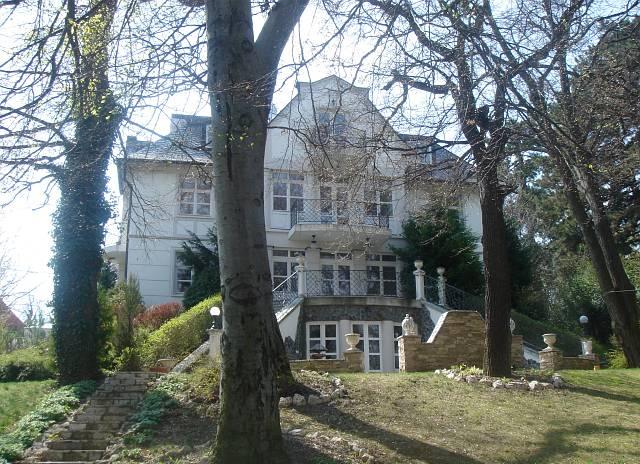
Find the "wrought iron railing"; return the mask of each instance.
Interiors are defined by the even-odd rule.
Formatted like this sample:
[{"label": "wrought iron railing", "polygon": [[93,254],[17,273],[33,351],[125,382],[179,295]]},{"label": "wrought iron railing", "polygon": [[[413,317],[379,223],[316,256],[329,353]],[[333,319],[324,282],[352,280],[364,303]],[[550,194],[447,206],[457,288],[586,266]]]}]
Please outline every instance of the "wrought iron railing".
[{"label": "wrought iron railing", "polygon": [[484,313],[484,298],[471,294],[456,287],[445,283],[441,284],[436,278],[425,276],[425,298],[430,302],[444,307],[448,309],[459,310],[470,310]]},{"label": "wrought iron railing", "polygon": [[297,282],[298,276],[298,272],[296,271],[279,284],[272,290],[273,310],[276,312],[293,302],[298,296],[298,287]]},{"label": "wrought iron railing", "polygon": [[351,226],[372,226],[387,229],[389,228],[389,216],[380,213],[380,204],[354,201],[324,200],[318,199],[297,199],[293,204],[291,210],[291,227],[297,224],[327,224]]},{"label": "wrought iron railing", "polygon": [[304,272],[306,283],[306,296],[400,296],[399,281],[397,272],[392,278],[388,275],[385,276],[376,269],[370,270],[332,269],[334,270],[308,270]]}]

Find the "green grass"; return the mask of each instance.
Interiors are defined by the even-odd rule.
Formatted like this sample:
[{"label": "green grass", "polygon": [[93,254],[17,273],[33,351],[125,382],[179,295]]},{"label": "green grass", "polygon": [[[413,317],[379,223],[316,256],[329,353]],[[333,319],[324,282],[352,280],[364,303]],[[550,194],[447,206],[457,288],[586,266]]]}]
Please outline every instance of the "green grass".
[{"label": "green grass", "polygon": [[558,391],[530,392],[495,390],[476,384],[472,385],[456,382],[430,373],[410,374],[361,374],[343,375],[345,384],[353,400],[332,407],[283,411],[283,425],[330,436],[339,436],[347,441],[357,441],[385,463],[511,463],[524,464],[563,463],[640,463],[640,370],[565,371],[561,374],[576,387]]},{"label": "green grass", "polygon": [[35,408],[40,400],[46,395],[51,392],[55,385],[55,381],[50,380],[44,381],[5,382],[0,383],[0,434],[7,429],[21,417]]}]

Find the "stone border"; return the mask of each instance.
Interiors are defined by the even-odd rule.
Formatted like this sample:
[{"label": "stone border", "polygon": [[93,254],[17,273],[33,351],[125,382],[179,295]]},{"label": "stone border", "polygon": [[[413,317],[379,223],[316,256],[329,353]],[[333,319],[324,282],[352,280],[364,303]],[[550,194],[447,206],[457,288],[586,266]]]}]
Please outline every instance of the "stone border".
[{"label": "stone border", "polygon": [[503,378],[492,377],[481,375],[469,374],[465,375],[460,370],[454,369],[436,369],[435,374],[446,376],[448,378],[456,381],[469,383],[471,384],[476,383],[490,386],[494,389],[508,389],[526,391],[536,391],[566,388],[566,383],[559,374],[554,373],[551,378],[551,382],[543,382],[535,380],[529,381],[525,379],[505,381]]},{"label": "stone border", "polygon": [[311,394],[306,397],[297,393],[292,397],[281,397],[279,401],[279,407],[299,407],[308,405],[311,406],[326,404],[337,399],[347,397],[348,394],[340,378],[333,376],[331,378],[331,383],[333,387],[333,392],[330,394],[325,394],[317,395]]}]

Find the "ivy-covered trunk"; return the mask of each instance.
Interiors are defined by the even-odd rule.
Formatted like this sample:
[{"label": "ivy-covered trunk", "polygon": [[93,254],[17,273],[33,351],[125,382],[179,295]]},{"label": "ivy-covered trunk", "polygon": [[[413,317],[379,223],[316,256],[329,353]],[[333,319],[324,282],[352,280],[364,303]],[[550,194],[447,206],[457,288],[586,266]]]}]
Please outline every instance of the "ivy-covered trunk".
[{"label": "ivy-covered trunk", "polygon": [[213,459],[213,463],[276,464],[289,462],[283,446],[278,405],[278,371],[289,367],[283,365],[284,347],[272,307],[272,283],[268,260],[264,216],[264,153],[266,142],[268,118],[280,55],[307,2],[303,0],[282,0],[274,4],[258,38],[254,42],[251,1],[207,0],[207,14],[209,86],[212,117],[212,153],[218,242],[224,311],[223,316],[221,391],[221,407]]},{"label": "ivy-covered trunk", "polygon": [[97,292],[97,281],[102,263],[101,257],[105,225],[109,217],[109,208],[105,198],[107,183],[106,172],[119,122],[119,108],[111,92],[107,73],[109,33],[116,5],[114,0],[94,4],[93,14],[78,21],[74,2],[67,6],[67,39],[73,50],[74,86],[71,96],[75,126],[74,142],[66,147],[64,165],[56,172],[60,193],[60,202],[54,217],[54,255],[52,265],[54,273],[54,291],[53,298],[55,351],[61,382],[66,384],[97,377],[99,373],[98,358],[98,346],[99,308]]}]

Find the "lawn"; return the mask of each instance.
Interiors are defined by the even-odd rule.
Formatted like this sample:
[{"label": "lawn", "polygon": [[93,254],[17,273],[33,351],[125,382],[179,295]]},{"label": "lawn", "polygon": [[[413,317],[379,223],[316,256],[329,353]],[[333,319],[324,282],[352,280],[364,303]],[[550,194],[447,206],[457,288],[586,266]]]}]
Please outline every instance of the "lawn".
[{"label": "lawn", "polygon": [[[483,385],[461,383],[429,373],[409,374],[341,374],[349,397],[327,405],[281,410],[283,431],[298,430],[285,436],[292,464],[334,464],[367,462],[366,454],[374,457],[376,463],[454,463],[458,464],[497,463],[531,464],[556,463],[602,463],[611,464],[640,463],[640,370],[566,371],[561,373],[572,386],[564,390],[533,392],[494,390]],[[175,409],[150,443],[138,447],[132,446],[121,454],[121,462],[166,462],[184,463],[199,462],[207,454],[215,429],[216,409],[200,402]]]},{"label": "lawn", "polygon": [[6,382],[0,382],[0,434],[6,430],[22,416],[36,407],[41,398],[53,390],[55,386],[55,381],[51,380],[43,381]]}]

